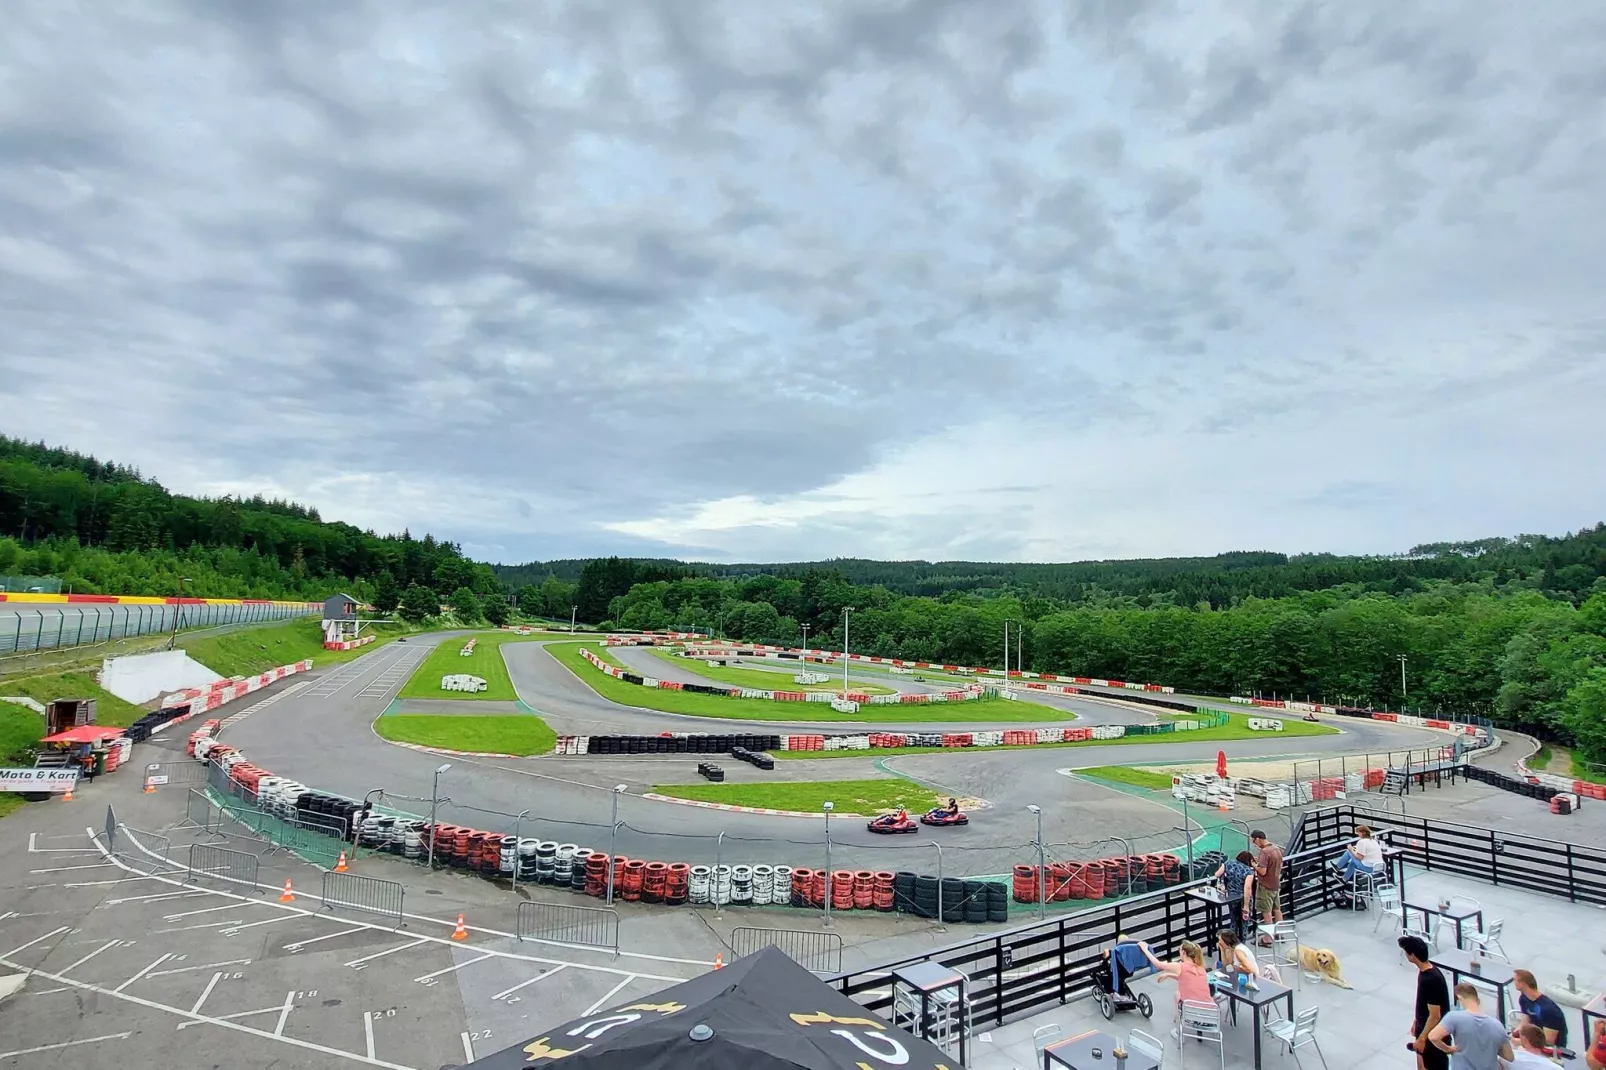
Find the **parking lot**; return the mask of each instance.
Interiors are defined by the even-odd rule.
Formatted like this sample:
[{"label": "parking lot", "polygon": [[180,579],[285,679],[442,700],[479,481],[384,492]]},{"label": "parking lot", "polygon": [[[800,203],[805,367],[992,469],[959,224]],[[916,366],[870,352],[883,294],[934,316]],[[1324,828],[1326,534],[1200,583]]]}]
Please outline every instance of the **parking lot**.
[{"label": "parking lot", "polygon": [[179,874],[153,877],[103,853],[86,832],[30,836],[21,872],[13,871],[0,922],[0,972],[29,971],[25,990],[0,1004],[0,1066],[34,1066],[66,1050],[80,1066],[328,1067],[344,1061],[421,1070],[457,1066],[531,1036],[540,1028],[671,985],[706,968],[682,962],[638,959],[519,941],[474,930],[462,943],[450,940],[452,919],[407,918],[403,924],[325,908],[313,895],[297,894],[295,903],[279,903],[279,883],[264,891],[186,887]]}]

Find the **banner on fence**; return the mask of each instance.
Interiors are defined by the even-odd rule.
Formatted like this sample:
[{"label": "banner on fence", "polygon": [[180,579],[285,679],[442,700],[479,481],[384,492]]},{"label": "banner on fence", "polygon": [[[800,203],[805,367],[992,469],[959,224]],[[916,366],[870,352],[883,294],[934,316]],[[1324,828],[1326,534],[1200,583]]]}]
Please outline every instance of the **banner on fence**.
[{"label": "banner on fence", "polygon": [[76,786],[79,775],[78,770],[53,768],[18,768],[0,768],[0,792],[33,793],[59,793],[67,791]]}]

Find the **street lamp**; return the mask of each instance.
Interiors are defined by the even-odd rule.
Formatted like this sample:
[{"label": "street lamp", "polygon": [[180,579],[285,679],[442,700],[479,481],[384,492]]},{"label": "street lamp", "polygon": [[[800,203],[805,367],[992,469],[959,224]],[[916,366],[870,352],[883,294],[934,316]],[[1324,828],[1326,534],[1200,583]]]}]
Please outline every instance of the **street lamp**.
[{"label": "street lamp", "polygon": [[430,844],[428,854],[428,867],[433,872],[433,859],[438,829],[437,819],[439,798],[439,782],[440,776],[451,768],[451,763],[444,763],[434,771],[432,793],[430,817]]},{"label": "street lamp", "polygon": [[1010,689],[1009,676],[1009,625],[1016,622],[1011,618],[1004,618],[1003,666],[1004,686],[1006,691]]},{"label": "street lamp", "polygon": [[616,841],[618,825],[618,802],[620,795],[627,790],[627,785],[620,784],[613,787],[612,800],[612,814],[610,824],[610,832],[607,889],[606,890],[606,903],[612,905],[614,898],[614,890],[616,861]]},{"label": "street lamp", "polygon": [[521,854],[522,836],[522,821],[529,816],[530,811],[526,809],[516,815],[515,824],[515,839],[512,874],[512,888],[516,894],[518,884]]},{"label": "street lamp", "polygon": [[173,650],[176,644],[176,637],[180,628],[183,606],[184,585],[192,583],[190,578],[181,577],[178,581],[177,588],[178,603],[174,607],[175,618],[172,635],[169,642],[168,649]]},{"label": "street lamp", "polygon": [[571,626],[570,630],[571,636],[575,631],[576,623],[577,605],[571,605]]},{"label": "street lamp", "polygon": [[803,660],[805,672],[807,670],[807,634],[811,627],[808,623],[801,624]]},{"label": "street lamp", "polygon": [[1400,666],[1402,694],[1402,709],[1408,697],[1406,683],[1406,664],[1408,659],[1406,654],[1402,653],[1397,656]]},{"label": "street lamp", "polygon": [[843,607],[843,698],[846,699],[849,688],[849,614],[853,611],[853,607]]},{"label": "street lamp", "polygon": [[825,801],[822,805],[825,817],[825,862],[824,885],[824,924],[828,926],[831,920],[832,876],[830,857],[830,849],[829,820],[835,804],[831,801]]},{"label": "street lamp", "polygon": [[1045,852],[1042,825],[1042,809],[1033,803],[1026,808],[1036,816],[1036,840],[1038,851],[1038,892],[1039,914],[1040,918],[1046,918],[1046,875]]}]

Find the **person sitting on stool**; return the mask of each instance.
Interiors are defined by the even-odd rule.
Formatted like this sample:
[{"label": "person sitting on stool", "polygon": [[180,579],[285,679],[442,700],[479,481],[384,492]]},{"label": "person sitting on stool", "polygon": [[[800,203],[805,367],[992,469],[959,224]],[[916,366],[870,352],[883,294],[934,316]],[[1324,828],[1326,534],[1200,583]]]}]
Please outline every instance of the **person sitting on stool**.
[{"label": "person sitting on stool", "polygon": [[1347,882],[1353,882],[1357,875],[1364,873],[1375,878],[1384,870],[1385,862],[1381,846],[1373,837],[1369,826],[1361,825],[1355,828],[1357,839],[1334,861],[1333,866],[1338,875]]}]

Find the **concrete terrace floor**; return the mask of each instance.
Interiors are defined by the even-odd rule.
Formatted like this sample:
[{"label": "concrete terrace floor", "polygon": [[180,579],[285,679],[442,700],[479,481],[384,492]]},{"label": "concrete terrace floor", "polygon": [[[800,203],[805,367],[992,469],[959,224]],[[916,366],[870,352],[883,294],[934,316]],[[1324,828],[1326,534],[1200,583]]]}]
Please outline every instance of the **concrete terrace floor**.
[{"label": "concrete terrace floor", "polygon": [[[1301,944],[1336,951],[1352,990],[1299,977],[1298,970],[1282,967],[1283,979],[1294,986],[1295,1011],[1313,1004],[1322,1008],[1316,1035],[1331,1070],[1411,1070],[1416,1058],[1405,1049],[1413,1010],[1416,974],[1397,951],[1395,922],[1372,910],[1355,913],[1336,910],[1298,923]],[[1410,870],[1406,882],[1407,899],[1428,902],[1453,893],[1479,899],[1487,919],[1504,918],[1506,926],[1503,942],[1513,965],[1534,970],[1543,989],[1556,997],[1567,1013],[1573,1048],[1579,1048],[1582,1024],[1576,1007],[1606,983],[1606,909],[1443,875]],[[1149,993],[1157,1009],[1148,1023],[1136,1012],[1118,1013],[1111,1023],[1101,1018],[1092,999],[1083,999],[989,1031],[977,1030],[972,1036],[968,1066],[975,1070],[1023,1070],[1042,1065],[1033,1045],[1033,1031],[1042,1025],[1057,1024],[1066,1038],[1094,1028],[1125,1042],[1128,1029],[1140,1028],[1167,1043],[1165,1067],[1178,1066],[1177,1040],[1173,1040],[1175,985],[1148,979],[1134,982],[1134,991]],[[1226,1066],[1252,1067],[1252,1030],[1248,1013],[1240,1013],[1238,1026],[1226,1025]],[[1189,1041],[1182,1065],[1202,1067],[1218,1065],[1212,1046]],[[1267,1036],[1263,1041],[1263,1065],[1268,1068],[1294,1065],[1278,1042]],[[1575,974],[1582,997],[1573,997],[1565,992],[1568,974]],[[1306,1068],[1321,1064],[1314,1051],[1300,1050]],[[1440,946],[1447,949],[1454,944],[1453,930],[1445,933]],[[1492,995],[1486,1009],[1494,1014]],[[1261,949],[1262,962],[1270,950]]]}]

